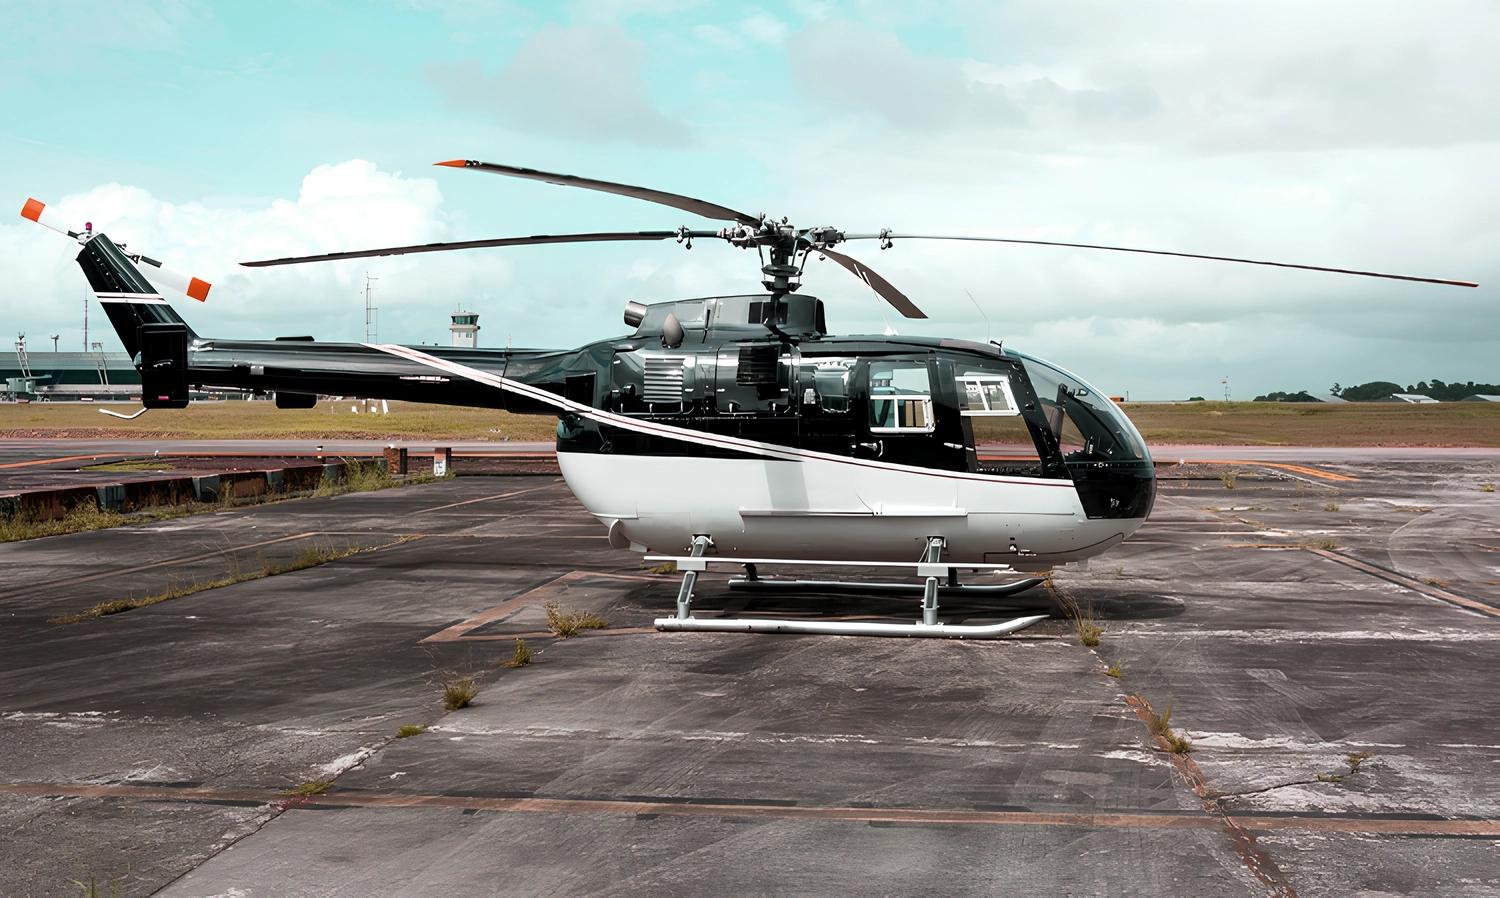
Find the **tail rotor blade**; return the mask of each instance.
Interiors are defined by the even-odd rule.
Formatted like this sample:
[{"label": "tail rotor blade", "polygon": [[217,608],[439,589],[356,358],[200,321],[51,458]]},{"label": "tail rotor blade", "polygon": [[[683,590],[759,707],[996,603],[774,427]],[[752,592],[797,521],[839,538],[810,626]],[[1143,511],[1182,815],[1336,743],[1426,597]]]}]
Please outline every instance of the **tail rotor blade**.
[{"label": "tail rotor blade", "polygon": [[22,217],[37,223],[51,230],[72,238],[78,238],[91,230],[91,224],[85,223],[83,231],[75,231],[69,228],[67,223],[56,210],[33,198],[28,198],[20,213]]},{"label": "tail rotor blade", "polygon": [[905,317],[913,319],[923,319],[929,317],[903,293],[878,273],[862,262],[838,252],[825,248],[818,248],[817,252],[831,259],[852,273],[884,299]]},{"label": "tail rotor blade", "polygon": [[907,239],[938,240],[1014,244],[1088,249],[1217,261],[1352,275],[1414,282],[1475,288],[1477,283],[1459,280],[1424,277],[1333,267],[1318,266],[1241,258],[1117,246],[1012,238],[913,234],[899,234],[887,231],[880,234],[852,234],[844,236],[846,240],[867,239],[880,239],[884,241]]},{"label": "tail rotor blade", "polygon": [[205,303],[212,285],[208,282],[168,267],[157,261],[145,256],[138,256],[135,260],[143,266],[143,272],[149,280],[159,287],[167,287],[182,293],[195,300]]}]

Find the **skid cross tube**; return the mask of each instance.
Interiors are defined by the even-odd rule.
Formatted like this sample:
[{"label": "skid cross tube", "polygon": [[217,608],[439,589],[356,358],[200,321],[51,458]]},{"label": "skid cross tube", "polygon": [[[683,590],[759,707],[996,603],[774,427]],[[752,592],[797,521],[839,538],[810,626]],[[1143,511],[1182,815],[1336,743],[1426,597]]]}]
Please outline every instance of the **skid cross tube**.
[{"label": "skid cross tube", "polygon": [[[986,625],[944,624],[937,620],[939,594],[1012,595],[1042,584],[1042,578],[1028,578],[1007,584],[965,586],[958,582],[959,570],[1010,571],[1010,565],[990,563],[958,563],[940,560],[946,543],[942,537],[928,537],[921,562],[884,562],[724,557],[705,555],[714,542],[706,535],[695,536],[689,556],[647,555],[647,562],[674,562],[683,573],[675,616],[655,619],[655,628],[665,631],[796,633],[806,634],[959,638],[992,638],[1013,633],[1046,619],[1048,615],[1032,615]],[[761,618],[694,618],[691,605],[698,574],[717,564],[743,566],[746,577],[729,581],[731,589],[826,589],[832,591],[883,593],[921,591],[922,597],[922,621],[908,624],[867,622],[784,620]],[[759,565],[788,565],[898,568],[914,569],[922,583],[860,583],[853,581],[821,581],[762,579]]]}]

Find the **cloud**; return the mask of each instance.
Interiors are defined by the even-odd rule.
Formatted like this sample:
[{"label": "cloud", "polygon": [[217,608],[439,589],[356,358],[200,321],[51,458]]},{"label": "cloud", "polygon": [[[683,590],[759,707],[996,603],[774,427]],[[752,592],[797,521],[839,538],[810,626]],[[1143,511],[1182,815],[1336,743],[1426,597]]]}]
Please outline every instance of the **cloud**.
[{"label": "cloud", "polygon": [[[297,197],[253,205],[165,201],[138,187],[110,183],[48,203],[65,221],[90,222],[114,240],[214,284],[208,303],[202,305],[182,297],[168,297],[200,334],[256,338],[304,332],[332,340],[364,339],[361,291],[367,271],[379,277],[375,297],[384,317],[383,336],[412,341],[446,339],[445,315],[457,302],[472,303],[509,282],[510,265],[496,254],[459,252],[435,257],[403,256],[267,269],[245,269],[239,261],[455,238],[435,181],[383,171],[368,161],[352,160],[314,168],[302,181]],[[0,226],[0,268],[12,272],[13,288],[0,297],[0,319],[25,323],[34,337],[43,331],[65,333],[64,349],[80,345],[80,298],[87,295],[84,279],[73,261],[77,248],[64,238],[20,218]],[[91,303],[91,339],[118,346],[95,302]]]},{"label": "cloud", "polygon": [[1500,7],[1488,0],[1448,0],[1419,6],[1335,0],[1310,5],[1292,0],[1267,0],[1253,4],[1116,3],[1090,0],[1065,4],[1031,2],[973,5],[967,18],[970,46],[984,49],[979,62],[991,67],[993,80],[1012,86],[1026,79],[1044,78],[1071,87],[1117,93],[1120,104],[1147,90],[1157,98],[1150,115],[1137,119],[1141,126],[1127,129],[1105,119],[1096,130],[1062,135],[1076,148],[1081,141],[1143,141],[1155,146],[1182,145],[1209,152],[1285,151],[1374,146],[1440,146],[1500,138],[1500,116],[1494,115],[1494,85],[1500,82],[1500,57],[1492,52],[1493,35],[1500,32]]},{"label": "cloud", "polygon": [[615,25],[581,25],[565,27],[549,25],[536,32],[497,73],[489,74],[477,60],[432,65],[428,70],[428,80],[454,107],[488,116],[505,128],[523,132],[537,132],[573,138],[632,142],[652,146],[672,146],[690,142],[692,135],[685,124],[661,111],[648,96],[642,74],[646,47]]},{"label": "cloud", "polygon": [[915,54],[893,34],[842,21],[822,21],[808,26],[789,38],[787,50],[794,80],[804,92],[839,114],[874,113],[890,127],[906,130],[1014,125],[1024,122],[1024,114],[1012,101],[1005,87],[968,79],[961,61]]}]

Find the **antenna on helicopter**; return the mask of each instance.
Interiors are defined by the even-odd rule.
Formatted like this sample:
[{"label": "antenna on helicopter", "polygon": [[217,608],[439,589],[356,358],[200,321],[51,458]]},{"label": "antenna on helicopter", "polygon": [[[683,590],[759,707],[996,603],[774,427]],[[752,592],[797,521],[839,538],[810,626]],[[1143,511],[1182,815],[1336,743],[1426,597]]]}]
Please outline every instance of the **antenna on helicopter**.
[{"label": "antenna on helicopter", "polygon": [[992,328],[990,319],[988,315],[977,301],[970,290],[965,287],[965,293],[984,319],[987,327],[986,342],[992,342]]}]

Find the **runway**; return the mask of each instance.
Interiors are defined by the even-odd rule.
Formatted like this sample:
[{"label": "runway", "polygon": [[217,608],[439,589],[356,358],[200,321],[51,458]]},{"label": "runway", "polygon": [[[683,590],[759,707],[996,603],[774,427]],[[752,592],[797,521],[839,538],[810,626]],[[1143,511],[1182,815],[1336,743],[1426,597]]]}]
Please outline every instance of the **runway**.
[{"label": "runway", "polygon": [[[672,609],[677,583],[615,549],[555,477],[474,477],[372,493],[289,501],[132,527],[0,545],[0,609],[7,635],[0,661],[0,894],[63,893],[77,877],[119,878],[124,895],[600,894],[1307,895],[1325,894],[1493,895],[1500,817],[1500,746],[1495,745],[1500,503],[1477,487],[1497,476],[1493,460],[1347,465],[1351,481],[1315,482],[1248,470],[1233,485],[1166,469],[1156,513],[1136,537],[1086,570],[1060,571],[1053,585],[1096,615],[1106,632],[1097,650],[1083,647],[1064,618],[994,643],[655,632],[648,622]],[[700,585],[697,613],[912,620],[915,599],[732,593],[716,573]],[[95,603],[291,559],[315,545],[364,550],[341,561],[203,592],[76,625],[47,622]],[[1054,594],[1037,591],[1002,604],[944,599],[945,620],[975,622],[1058,608]],[[547,634],[545,604],[600,613],[610,627],[569,641]],[[1168,706],[1192,753],[1164,752],[1140,716]],[[442,711],[441,680],[462,672],[478,678],[473,707]],[[518,635],[537,653],[530,667],[502,669]],[[289,791],[322,780],[328,791],[300,798]],[[405,724],[427,726],[419,736],[394,738]]]}]

